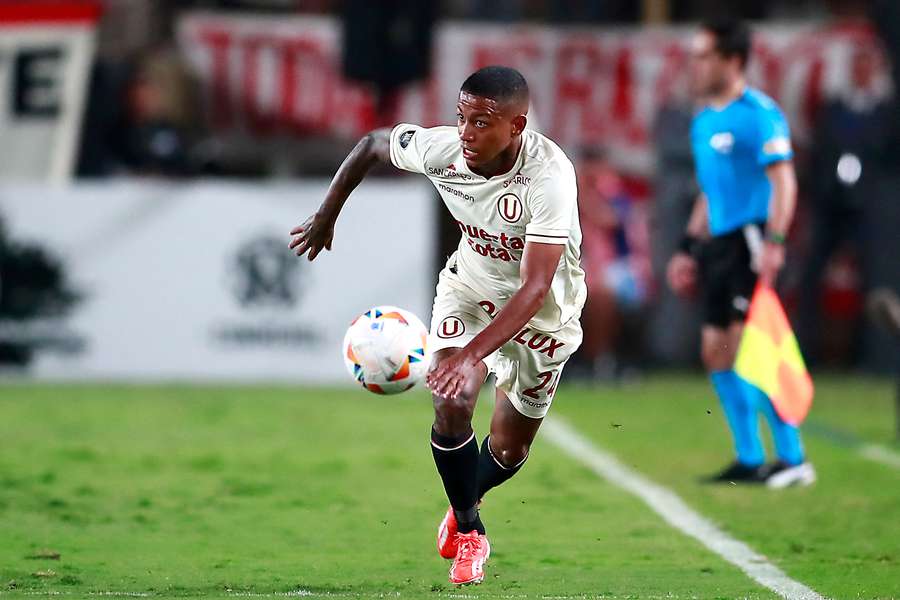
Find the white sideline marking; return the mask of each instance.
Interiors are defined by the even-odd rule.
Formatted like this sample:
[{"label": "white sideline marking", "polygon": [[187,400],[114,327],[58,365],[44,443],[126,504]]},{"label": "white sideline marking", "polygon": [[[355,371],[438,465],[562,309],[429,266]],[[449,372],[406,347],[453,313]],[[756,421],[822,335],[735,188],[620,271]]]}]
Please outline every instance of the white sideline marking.
[{"label": "white sideline marking", "polygon": [[864,444],[858,449],[858,453],[862,456],[870,460],[898,469],[900,469],[900,454],[894,452],[888,448],[878,444]]},{"label": "white sideline marking", "polygon": [[564,422],[554,418],[545,418],[541,429],[546,439],[608,481],[638,497],[672,526],[697,540],[712,551],[739,568],[750,578],[788,600],[824,600],[823,596],[801,583],[791,578],[746,544],[732,537],[692,509],[676,494],[644,477],[621,463],[615,457],[599,448]]},{"label": "white sideline marking", "polygon": [[[422,594],[417,591],[404,591],[381,592],[376,591],[362,592],[327,591],[319,592],[302,588],[286,591],[262,592],[232,590],[227,588],[222,591],[228,598],[273,598],[296,597],[335,598],[352,598],[360,600],[395,598],[421,598]],[[74,592],[70,590],[10,590],[0,589],[0,596],[65,596],[92,597],[96,596],[119,597],[149,597],[168,598],[167,592],[147,591],[104,591]],[[525,593],[500,593],[489,592],[487,597],[505,600],[635,600],[636,596],[629,594],[624,595],[610,594],[583,594],[567,595],[540,593],[533,594]],[[470,593],[451,591],[431,592],[430,597],[445,598],[452,600],[478,600],[483,597],[478,593]],[[696,595],[680,596],[670,592],[663,595],[640,595],[641,600],[700,600]]]},{"label": "white sideline marking", "polygon": [[[284,597],[355,598],[360,600],[411,597],[421,597],[420,592],[375,592],[317,592],[300,588],[295,590],[270,592],[260,592],[224,590],[226,597],[279,598]],[[26,596],[69,596],[88,597],[99,596],[122,597],[169,597],[163,592],[105,591],[75,592],[68,590],[0,590],[0,597],[5,595]],[[513,593],[497,594],[489,592],[489,597],[507,600],[636,600],[636,596],[628,594],[622,596],[614,594],[579,594],[573,595]],[[432,592],[431,596],[438,598],[447,598],[453,600],[477,600],[482,597],[478,593]],[[663,595],[640,595],[641,600],[700,600],[696,595],[682,596],[670,592]]]}]

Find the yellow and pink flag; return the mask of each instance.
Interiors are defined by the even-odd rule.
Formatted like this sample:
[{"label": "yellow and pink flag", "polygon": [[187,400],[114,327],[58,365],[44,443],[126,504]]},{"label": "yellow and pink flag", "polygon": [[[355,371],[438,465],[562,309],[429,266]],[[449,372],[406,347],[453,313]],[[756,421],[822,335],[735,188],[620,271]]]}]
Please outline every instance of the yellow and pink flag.
[{"label": "yellow and pink flag", "polygon": [[813,382],[807,370],[796,338],[776,293],[770,286],[758,285],[752,297],[745,326],[738,350],[734,370],[741,377],[767,394],[780,417],[786,422],[796,426],[804,420],[812,404],[814,392]]}]

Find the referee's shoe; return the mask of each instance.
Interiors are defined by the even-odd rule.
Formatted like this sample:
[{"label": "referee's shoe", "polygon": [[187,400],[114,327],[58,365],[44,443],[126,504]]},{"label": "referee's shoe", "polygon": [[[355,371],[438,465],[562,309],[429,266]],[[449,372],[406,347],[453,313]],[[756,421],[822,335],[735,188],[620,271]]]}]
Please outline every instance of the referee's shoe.
[{"label": "referee's shoe", "polygon": [[753,466],[745,465],[737,460],[726,467],[720,472],[702,479],[702,483],[762,484],[766,482],[769,470],[766,465]]},{"label": "referee's shoe", "polygon": [[780,489],[792,486],[807,486],[813,484],[817,478],[815,470],[812,464],[808,461],[794,466],[783,461],[778,461],[765,467],[766,471],[765,483],[768,488],[775,489]]}]

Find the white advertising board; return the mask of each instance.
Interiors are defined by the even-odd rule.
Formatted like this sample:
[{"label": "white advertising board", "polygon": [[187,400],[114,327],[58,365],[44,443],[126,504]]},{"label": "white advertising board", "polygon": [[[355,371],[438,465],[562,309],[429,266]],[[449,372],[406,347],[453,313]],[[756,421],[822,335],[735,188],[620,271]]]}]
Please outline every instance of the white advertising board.
[{"label": "white advertising board", "polygon": [[[365,182],[351,197],[337,225],[333,252],[324,252],[313,263],[294,257],[288,248],[289,230],[316,209],[327,187],[327,182],[259,185],[209,182],[187,183],[140,182],[128,180],[61,188],[0,185],[0,209],[10,258],[58,264],[63,280],[39,276],[46,268],[10,269],[0,284],[0,304],[9,314],[0,314],[0,348],[21,350],[19,371],[48,379],[231,380],[318,382],[350,381],[340,355],[342,337],[351,320],[369,306],[391,304],[407,308],[428,322],[436,275],[433,265],[435,196],[424,181]],[[16,300],[28,297],[24,309]]]}]

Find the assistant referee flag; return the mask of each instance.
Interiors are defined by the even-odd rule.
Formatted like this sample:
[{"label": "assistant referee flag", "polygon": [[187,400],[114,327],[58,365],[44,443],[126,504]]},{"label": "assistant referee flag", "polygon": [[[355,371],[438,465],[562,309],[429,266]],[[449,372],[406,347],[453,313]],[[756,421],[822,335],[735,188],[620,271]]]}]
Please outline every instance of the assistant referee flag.
[{"label": "assistant referee flag", "polygon": [[796,426],[804,420],[811,406],[814,393],[813,382],[807,370],[795,336],[776,293],[771,287],[759,284],[752,297],[744,330],[739,346],[734,370],[743,379],[763,391],[770,399],[780,417],[786,422]]}]

